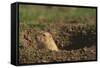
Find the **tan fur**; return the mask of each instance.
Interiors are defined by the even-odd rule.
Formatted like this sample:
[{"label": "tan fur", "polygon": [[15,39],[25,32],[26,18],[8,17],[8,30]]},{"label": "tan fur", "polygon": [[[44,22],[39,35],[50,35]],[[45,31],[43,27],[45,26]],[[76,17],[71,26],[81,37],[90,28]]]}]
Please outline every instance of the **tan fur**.
[{"label": "tan fur", "polygon": [[37,40],[39,44],[42,44],[38,46],[43,47],[44,47],[50,50],[54,51],[58,51],[59,50],[53,39],[51,34],[48,32],[42,32],[44,31],[40,32],[37,36]]}]

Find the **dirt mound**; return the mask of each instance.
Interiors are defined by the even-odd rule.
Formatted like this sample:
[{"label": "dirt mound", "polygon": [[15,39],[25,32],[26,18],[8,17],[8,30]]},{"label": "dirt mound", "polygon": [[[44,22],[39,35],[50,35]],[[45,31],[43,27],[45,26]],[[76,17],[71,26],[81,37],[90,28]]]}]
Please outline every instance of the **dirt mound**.
[{"label": "dirt mound", "polygon": [[57,52],[46,49],[35,49],[31,47],[26,48],[24,49],[20,49],[20,59],[19,57],[20,64],[26,63],[30,64],[28,63],[42,63],[57,62],[62,62],[67,61],[65,62],[70,61],[77,61],[92,60],[96,60],[96,47],[94,46],[92,46],[88,48],[86,47],[74,50],[68,50],[70,51],[64,50],[62,50]]},{"label": "dirt mound", "polygon": [[[56,27],[52,27],[55,25],[50,25],[50,29],[49,26],[47,29],[43,30],[45,32],[39,35],[41,41],[39,41],[39,38],[38,39],[39,42],[37,42],[37,38],[36,38],[39,32],[43,31],[39,29],[36,29],[34,32],[34,29],[31,29],[27,30],[27,29],[24,31],[19,33],[22,33],[23,35],[20,34],[20,40],[19,55],[20,53],[19,58],[20,64],[27,63],[27,64],[32,63],[43,63],[56,62],[69,61],[73,61],[90,60],[96,60],[96,30],[94,26],[86,25],[75,25],[77,24],[70,25],[66,24],[68,25],[60,25]],[[45,43],[42,43],[47,47],[42,48],[43,49],[38,48],[38,44],[41,42],[44,42],[45,41]],[[50,42],[50,37],[53,43],[55,42],[55,43],[52,47],[51,43],[50,46],[50,47],[47,46],[49,46],[46,42],[48,40],[49,40],[49,44]],[[58,50],[58,47],[60,51],[52,51],[54,50]],[[55,44],[56,46],[55,48],[54,46]],[[53,35],[52,36],[52,37],[49,36]],[[51,49],[54,48],[53,50]],[[26,41],[23,41],[24,40]]]}]

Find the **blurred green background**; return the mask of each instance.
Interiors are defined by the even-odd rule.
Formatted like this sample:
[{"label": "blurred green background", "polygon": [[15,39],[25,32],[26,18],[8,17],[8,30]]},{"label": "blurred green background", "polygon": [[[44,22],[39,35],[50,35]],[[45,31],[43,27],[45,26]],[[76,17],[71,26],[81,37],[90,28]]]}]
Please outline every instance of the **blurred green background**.
[{"label": "blurred green background", "polygon": [[[19,17],[20,23],[34,23],[32,24],[37,23],[39,23],[43,21],[39,21],[40,19],[45,20],[48,22],[43,22],[44,23],[48,23],[55,22],[55,24],[57,19],[58,21],[57,22],[58,24],[59,20],[65,21],[67,23],[66,21],[70,19],[76,19],[76,20],[82,17],[82,19],[90,17],[88,18],[93,17],[97,16],[96,15],[96,9],[94,8],[84,8],[70,7],[64,7],[50,6],[41,6],[37,5],[39,6],[35,5],[19,5]],[[79,23],[84,23],[84,20],[81,22]]]}]

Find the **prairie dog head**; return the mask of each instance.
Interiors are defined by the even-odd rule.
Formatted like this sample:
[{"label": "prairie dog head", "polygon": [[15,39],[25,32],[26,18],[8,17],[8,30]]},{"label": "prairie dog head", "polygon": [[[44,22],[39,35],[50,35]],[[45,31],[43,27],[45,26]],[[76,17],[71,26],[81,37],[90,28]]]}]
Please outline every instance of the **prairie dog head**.
[{"label": "prairie dog head", "polygon": [[52,35],[48,32],[40,32],[37,36],[37,40],[41,42],[45,42],[51,39],[52,39]]},{"label": "prairie dog head", "polygon": [[38,46],[41,46],[42,48],[42,46],[46,48],[54,51],[58,51],[58,48],[53,39],[51,34],[48,32],[41,31],[37,36],[37,40],[39,44],[42,44]]}]

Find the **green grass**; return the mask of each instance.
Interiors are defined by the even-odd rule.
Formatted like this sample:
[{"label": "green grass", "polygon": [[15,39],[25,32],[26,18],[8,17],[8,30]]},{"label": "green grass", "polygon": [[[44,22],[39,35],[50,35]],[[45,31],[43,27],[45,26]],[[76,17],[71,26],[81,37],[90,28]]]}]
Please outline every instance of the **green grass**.
[{"label": "green grass", "polygon": [[40,17],[44,19],[45,19],[49,20],[45,23],[48,23],[55,22],[55,20],[59,20],[64,19],[62,20],[67,20],[71,18],[76,18],[83,17],[83,18],[87,17],[96,16],[96,9],[91,8],[93,9],[89,8],[81,8],[67,7],[57,7],[53,6],[55,7],[41,6],[27,5],[20,5],[19,8],[19,17],[20,23],[33,23],[33,24],[35,23],[39,23],[39,19]]}]

